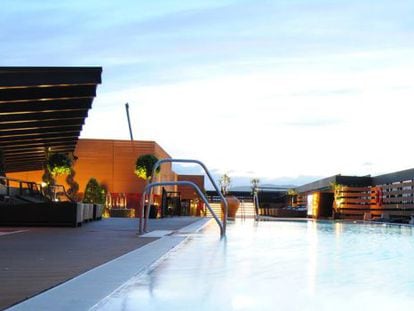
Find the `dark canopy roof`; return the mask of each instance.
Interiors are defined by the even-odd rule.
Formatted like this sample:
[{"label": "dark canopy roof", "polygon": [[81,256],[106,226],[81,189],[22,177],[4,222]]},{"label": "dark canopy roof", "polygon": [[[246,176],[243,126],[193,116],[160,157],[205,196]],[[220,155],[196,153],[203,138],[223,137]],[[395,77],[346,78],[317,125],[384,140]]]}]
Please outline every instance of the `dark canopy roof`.
[{"label": "dark canopy roof", "polygon": [[42,169],[46,151],[69,153],[73,152],[89,109],[96,94],[97,84],[101,83],[102,67],[0,67],[0,148],[3,152],[6,172],[11,172]]},{"label": "dark canopy roof", "polygon": [[368,176],[352,176],[337,175],[318,180],[295,188],[298,193],[303,193],[313,191],[322,191],[331,190],[333,185],[338,184],[348,186],[364,187],[372,185],[372,177]]}]

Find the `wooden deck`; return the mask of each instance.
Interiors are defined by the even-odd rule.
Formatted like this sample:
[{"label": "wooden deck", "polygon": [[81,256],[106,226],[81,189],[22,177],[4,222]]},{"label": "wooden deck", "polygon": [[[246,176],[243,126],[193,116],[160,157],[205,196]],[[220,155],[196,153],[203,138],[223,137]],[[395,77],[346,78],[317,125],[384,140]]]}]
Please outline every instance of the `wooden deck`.
[{"label": "wooden deck", "polygon": [[[96,222],[88,223],[79,228],[41,228],[37,227],[27,228],[0,228],[0,258],[0,310],[4,309],[77,276],[93,268],[138,248],[157,239],[156,237],[138,237],[136,233],[138,225],[138,219],[112,218]],[[195,222],[199,218],[187,217],[178,217],[155,220],[150,220],[149,226],[150,230],[176,230]]]}]

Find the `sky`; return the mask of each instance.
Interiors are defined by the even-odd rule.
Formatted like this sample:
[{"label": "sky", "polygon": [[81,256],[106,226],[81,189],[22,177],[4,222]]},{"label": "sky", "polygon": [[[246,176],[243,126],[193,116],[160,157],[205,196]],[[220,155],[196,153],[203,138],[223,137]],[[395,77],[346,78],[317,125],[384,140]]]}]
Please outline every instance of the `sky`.
[{"label": "sky", "polygon": [[[130,139],[124,104],[129,103],[134,138],[140,140],[156,140],[173,158],[193,158],[203,161],[217,176],[226,173],[232,177],[233,186],[248,184],[251,178],[259,178],[263,183],[300,185],[324,177],[335,175],[375,175],[414,167],[414,145],[412,141],[414,106],[414,0],[253,0],[205,0],[201,1],[169,0],[152,1],[120,0],[115,1],[93,0],[50,1],[2,0],[0,12],[0,66],[103,66],[102,83],[81,134],[85,138]],[[177,173],[199,173],[199,168],[176,166]]]}]

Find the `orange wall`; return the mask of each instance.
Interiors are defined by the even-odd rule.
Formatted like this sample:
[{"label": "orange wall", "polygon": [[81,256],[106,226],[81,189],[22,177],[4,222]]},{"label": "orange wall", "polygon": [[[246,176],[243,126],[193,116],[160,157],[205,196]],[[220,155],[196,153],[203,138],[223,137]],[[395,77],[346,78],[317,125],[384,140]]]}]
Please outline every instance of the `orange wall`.
[{"label": "orange wall", "polygon": [[[171,158],[155,141],[137,141],[90,139],[79,139],[75,150],[75,154],[78,158],[75,164],[74,168],[76,172],[75,179],[79,184],[79,192],[83,192],[88,181],[92,176],[100,182],[104,184],[111,193],[142,193],[146,181],[139,178],[134,174],[135,163],[137,158],[141,155],[146,154],[153,154],[158,158]],[[30,172],[8,173],[7,176],[13,178],[35,181],[41,182],[42,171],[32,171]],[[159,175],[157,179],[161,178],[164,180],[176,180],[176,176],[171,168],[171,164],[163,164]],[[65,184],[65,177],[57,179],[59,184]],[[168,187],[170,191],[174,191],[174,188]]]},{"label": "orange wall", "polygon": [[[190,181],[194,183],[199,187],[201,191],[204,191],[204,176],[202,175],[177,175],[177,180],[180,181]],[[189,200],[195,199],[199,197],[194,188],[187,186],[178,186],[178,190],[176,191],[180,192],[181,198],[182,199],[191,199]]]},{"label": "orange wall", "polygon": [[6,176],[10,178],[14,178],[23,180],[28,181],[34,181],[38,183],[41,183],[42,179],[43,171],[27,171],[25,172],[21,172],[7,173]]}]

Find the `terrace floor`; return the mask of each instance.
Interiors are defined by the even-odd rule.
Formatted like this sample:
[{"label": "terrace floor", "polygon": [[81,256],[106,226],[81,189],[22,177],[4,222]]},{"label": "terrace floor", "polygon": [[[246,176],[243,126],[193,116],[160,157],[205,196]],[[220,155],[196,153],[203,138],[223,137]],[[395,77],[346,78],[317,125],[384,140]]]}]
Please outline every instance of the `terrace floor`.
[{"label": "terrace floor", "polygon": [[[120,218],[111,218],[85,224],[81,227],[76,228],[38,227],[0,227],[0,311],[35,295],[69,280],[83,273],[141,247],[158,239],[157,234],[137,237],[138,219]],[[150,231],[165,230],[175,231],[193,223],[200,219],[193,217],[175,217],[154,220],[150,220],[149,225]]]}]

